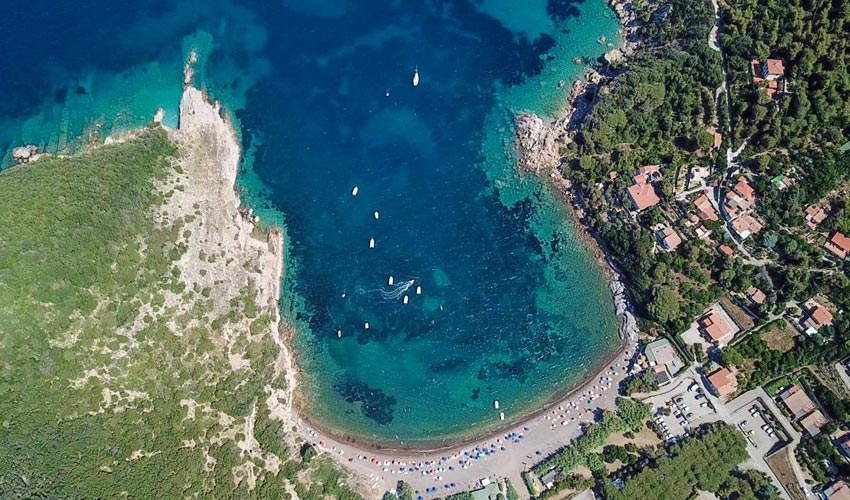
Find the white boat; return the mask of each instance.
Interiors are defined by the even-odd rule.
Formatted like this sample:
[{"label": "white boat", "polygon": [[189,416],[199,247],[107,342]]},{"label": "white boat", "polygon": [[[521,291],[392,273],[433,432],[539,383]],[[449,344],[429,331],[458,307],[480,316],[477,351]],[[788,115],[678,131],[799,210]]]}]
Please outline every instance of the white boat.
[{"label": "white boat", "polygon": [[417,286],[416,289],[416,295],[421,295],[421,286]]},{"label": "white boat", "polygon": [[374,213],[374,217],[377,221],[379,219],[380,215],[378,211],[375,211]]},{"label": "white boat", "polygon": [[337,335],[339,339],[340,338],[342,337],[342,333],[341,329],[337,331]]},{"label": "white boat", "polygon": [[494,407],[495,409],[499,409],[499,402],[498,400],[494,400]]},{"label": "white boat", "polygon": [[354,196],[358,196],[357,195],[359,191],[359,187],[358,186],[354,186],[351,193],[353,197]]},{"label": "white boat", "polygon": [[504,412],[500,412],[500,420],[504,421],[505,420],[505,416]]},{"label": "white boat", "polygon": [[417,66],[414,72],[413,78],[412,79],[412,83],[414,87],[418,86],[420,79],[418,71],[418,66]]},{"label": "white boat", "polygon": [[403,298],[403,304],[408,304],[409,298],[407,295],[404,295]]},{"label": "white boat", "polygon": [[367,331],[370,327],[370,326],[369,322],[365,322],[364,325],[364,327]]},{"label": "white boat", "polygon": [[370,249],[374,249],[375,247],[375,239],[373,238],[371,238],[369,243],[369,247]]},{"label": "white boat", "polygon": [[388,281],[388,285],[392,286],[394,284],[394,280],[393,276],[389,276]]}]

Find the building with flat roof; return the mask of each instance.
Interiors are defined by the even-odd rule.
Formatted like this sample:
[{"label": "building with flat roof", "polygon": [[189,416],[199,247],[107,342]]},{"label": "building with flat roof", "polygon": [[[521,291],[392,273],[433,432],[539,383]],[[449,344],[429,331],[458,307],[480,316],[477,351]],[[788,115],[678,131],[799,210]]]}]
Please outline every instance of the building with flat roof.
[{"label": "building with flat roof", "polygon": [[472,500],[497,500],[499,496],[500,492],[499,484],[495,482],[492,482],[481,488],[474,490],[470,492],[470,496]]},{"label": "building with flat roof", "polygon": [[826,500],[850,500],[850,487],[843,481],[839,480],[834,482],[821,493]]},{"label": "building with flat roof", "polygon": [[661,384],[663,379],[670,380],[680,369],[684,367],[684,363],[673,345],[666,339],[658,339],[646,345],[644,349],[644,353],[651,368],[662,367],[666,373],[666,378],[658,369],[656,372],[659,376],[659,383]]},{"label": "building with flat roof", "polygon": [[790,387],[781,393],[779,397],[782,402],[791,414],[794,420],[800,419],[816,408],[815,403],[810,399],[801,386],[795,384]]},{"label": "building with flat roof", "polygon": [[850,432],[846,432],[836,440],[835,443],[839,450],[845,457],[850,458]]},{"label": "building with flat roof", "polygon": [[809,435],[814,437],[820,433],[820,430],[829,420],[823,415],[821,411],[816,409],[798,422]]},{"label": "building with flat roof", "polygon": [[734,374],[727,368],[722,368],[707,376],[708,381],[717,396],[722,397],[732,394],[738,390],[738,383]]}]

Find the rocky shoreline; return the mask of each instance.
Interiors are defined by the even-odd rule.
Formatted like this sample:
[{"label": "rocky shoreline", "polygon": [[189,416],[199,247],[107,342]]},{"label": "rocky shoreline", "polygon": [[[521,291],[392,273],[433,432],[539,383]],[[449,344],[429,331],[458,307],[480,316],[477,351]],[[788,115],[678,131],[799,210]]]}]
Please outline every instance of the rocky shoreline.
[{"label": "rocky shoreline", "polygon": [[597,93],[615,77],[622,72],[629,58],[634,56],[640,45],[638,38],[639,23],[630,0],[610,0],[609,4],[617,15],[621,26],[622,44],[601,57],[605,61],[600,68],[589,67],[583,78],[576,81],[571,88],[565,108],[549,122],[533,113],[528,112],[519,114],[516,119],[515,145],[519,160],[518,167],[539,177],[551,185],[568,208],[577,224],[578,237],[584,241],[606,269],[616,313],[619,320],[620,338],[631,343],[637,340],[638,326],[627,294],[623,275],[614,264],[599,237],[585,220],[585,210],[581,194],[575,191],[571,183],[561,172],[561,148],[572,142],[572,134],[586,118],[596,101]]}]

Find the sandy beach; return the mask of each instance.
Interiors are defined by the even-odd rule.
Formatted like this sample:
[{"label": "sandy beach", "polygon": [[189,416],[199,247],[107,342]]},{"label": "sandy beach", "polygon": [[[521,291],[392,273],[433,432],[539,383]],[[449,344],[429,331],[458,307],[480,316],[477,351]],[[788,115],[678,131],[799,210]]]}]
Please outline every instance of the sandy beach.
[{"label": "sandy beach", "polygon": [[[581,423],[591,422],[599,410],[614,409],[618,385],[627,375],[635,354],[635,344],[621,344],[610,359],[580,385],[564,396],[515,423],[477,438],[430,449],[379,449],[366,443],[353,444],[316,428],[302,417],[297,418],[299,429],[309,442],[364,478],[373,497],[378,498],[386,491],[395,487],[398,481],[406,481],[423,498],[431,498],[476,488],[483,478],[495,479],[507,476],[522,495],[525,490],[520,473],[581,434]],[[437,490],[426,493],[431,487]]]}]

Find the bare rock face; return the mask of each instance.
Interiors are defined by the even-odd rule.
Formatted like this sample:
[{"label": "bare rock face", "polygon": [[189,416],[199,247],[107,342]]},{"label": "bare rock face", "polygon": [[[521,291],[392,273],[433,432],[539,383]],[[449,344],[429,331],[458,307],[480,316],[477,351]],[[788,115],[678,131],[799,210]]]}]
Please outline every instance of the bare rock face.
[{"label": "bare rock face", "polygon": [[12,156],[14,160],[18,163],[26,163],[34,159],[37,153],[38,148],[33,145],[23,146],[14,148],[12,152]]},{"label": "bare rock face", "polygon": [[545,123],[541,118],[532,113],[525,113],[517,116],[516,137],[516,145],[519,156],[519,167],[539,175],[550,170],[558,165],[560,160],[559,147],[561,143],[559,136],[561,135],[559,128],[550,124]]}]

